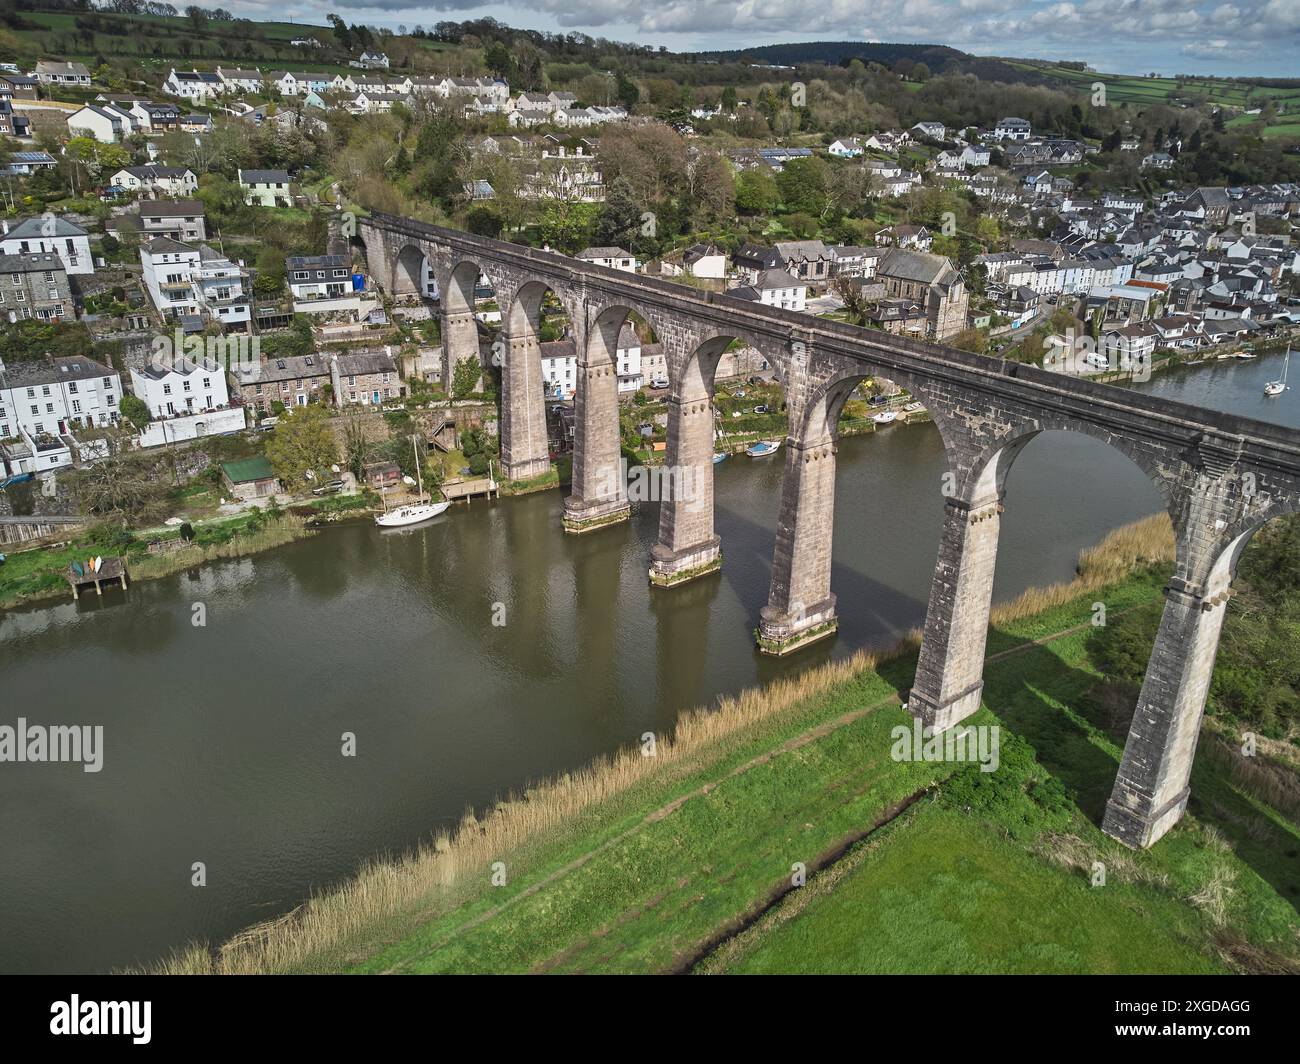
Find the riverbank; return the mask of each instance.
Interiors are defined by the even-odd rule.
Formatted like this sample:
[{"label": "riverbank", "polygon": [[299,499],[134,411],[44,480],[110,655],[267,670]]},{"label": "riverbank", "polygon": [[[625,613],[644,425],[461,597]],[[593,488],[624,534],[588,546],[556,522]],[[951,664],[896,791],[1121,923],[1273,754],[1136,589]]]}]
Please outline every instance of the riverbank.
[{"label": "riverbank", "polygon": [[[1000,720],[1009,733],[994,795],[954,764],[894,762],[889,756],[891,730],[910,720],[898,702],[915,666],[915,637],[886,653],[857,655],[682,716],[672,736],[658,736],[651,757],[633,748],[501,802],[480,820],[468,813],[460,826],[405,860],[381,862],[281,919],[251,929],[215,950],[191,946],[161,967],[177,972],[579,970],[645,971],[706,970],[723,949],[781,909],[793,864],[801,864],[818,890],[846,874],[844,860],[903,837],[914,850],[899,861],[963,859],[926,845],[933,806],[967,824],[971,859],[986,862],[1012,842],[1034,894],[989,893],[961,919],[1007,926],[1029,911],[1055,914],[1041,933],[1067,941],[1078,924],[1066,903],[1087,882],[1077,863],[1095,852],[1108,861],[1115,890],[1094,895],[1092,924],[1102,920],[1097,946],[1068,962],[1030,956],[1041,970],[1233,970],[1248,955],[1281,964],[1279,947],[1295,930],[1295,912],[1271,886],[1281,874],[1251,850],[1249,865],[1221,843],[1240,826],[1201,822],[1200,811],[1152,852],[1133,855],[1097,831],[1096,796],[1110,788],[1122,743],[1089,723],[1082,707],[1098,677],[1086,654],[1093,602],[1100,596],[1112,616],[1158,599],[1173,545],[1163,517],[1119,530],[1082,558],[1076,581],[1033,591],[996,611],[989,643],[987,704],[976,724]],[[1193,793],[1211,795],[1231,815],[1245,799],[1200,763]],[[877,956],[884,970],[913,970],[904,935]],[[1214,945],[1229,931],[1241,940],[1236,951]],[[1255,834],[1294,830],[1269,819]]]},{"label": "riverbank", "polygon": [[292,506],[285,510],[253,510],[227,517],[192,523],[192,540],[182,540],[181,526],[130,531],[104,524],[88,528],[72,541],[10,554],[0,570],[0,609],[62,598],[69,594],[64,572],[69,563],[92,552],[124,555],[127,559],[132,582],[153,580],[214,561],[257,554],[308,537],[323,525],[371,512],[373,499],[367,495],[337,496]]}]

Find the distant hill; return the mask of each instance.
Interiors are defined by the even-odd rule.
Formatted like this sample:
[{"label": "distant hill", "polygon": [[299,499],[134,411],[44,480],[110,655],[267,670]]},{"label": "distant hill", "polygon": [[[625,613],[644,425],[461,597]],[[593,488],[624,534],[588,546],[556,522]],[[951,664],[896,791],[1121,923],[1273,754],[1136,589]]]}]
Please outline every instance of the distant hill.
[{"label": "distant hill", "polygon": [[751,61],[757,63],[791,66],[804,64],[845,65],[854,59],[891,67],[899,58],[924,63],[933,74],[971,73],[985,80],[1013,83],[1042,83],[1046,80],[1038,71],[1012,65],[1000,59],[975,56],[947,46],[927,44],[840,41],[836,42],[810,42],[768,45],[743,49],[695,53],[698,57],[727,62]]}]

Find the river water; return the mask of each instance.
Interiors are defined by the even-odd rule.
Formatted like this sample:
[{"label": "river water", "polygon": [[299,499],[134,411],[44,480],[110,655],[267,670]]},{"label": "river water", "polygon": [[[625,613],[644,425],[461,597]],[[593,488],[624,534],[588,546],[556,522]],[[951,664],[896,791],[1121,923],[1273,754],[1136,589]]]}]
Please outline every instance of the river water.
[{"label": "river water", "polygon": [[[716,527],[723,540],[723,573],[673,590],[649,588],[646,557],[657,533],[657,506],[644,504],[629,524],[576,538],[561,534],[559,492],[457,508],[424,529],[390,534],[358,521],[256,557],[220,562],[96,601],[0,611],[0,723],[104,725],[104,764],[96,774],[75,765],[0,764],[0,971],[100,971],[148,962],[193,939],[219,940],[253,922],[272,917],[356,871],[367,859],[408,849],[496,796],[671,727],[679,711],[867,645],[883,645],[923,621],[940,528],[943,451],[934,426],[917,424],[842,441],[839,456],[833,582],[840,618],[839,636],[779,663],[755,653],[752,633],[766,598],[784,460],[733,458],[716,467]],[[1078,553],[1116,526],[1159,509],[1156,491],[1126,458],[1087,436],[1049,432],[1031,442],[1010,472],[995,594],[1005,600],[1027,587],[1070,578]],[[1300,427],[1300,390],[1264,400],[1262,385],[1281,371],[1279,357],[1177,370],[1140,387],[1167,397]],[[207,886],[191,886],[194,862],[204,863]],[[345,731],[356,736],[356,757],[340,753]],[[190,623],[195,602],[206,606],[206,627]]]}]

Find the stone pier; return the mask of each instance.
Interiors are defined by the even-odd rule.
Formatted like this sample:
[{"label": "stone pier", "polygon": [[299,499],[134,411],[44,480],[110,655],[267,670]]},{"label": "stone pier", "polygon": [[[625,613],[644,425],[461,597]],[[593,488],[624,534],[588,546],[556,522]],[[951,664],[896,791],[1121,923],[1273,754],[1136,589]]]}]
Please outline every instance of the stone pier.
[{"label": "stone pier", "polygon": [[971,502],[952,497],[947,500],[918,664],[908,707],[925,725],[941,732],[979,709],[983,684],[983,670],[1002,509],[1000,493]]},{"label": "stone pier", "polygon": [[669,399],[666,466],[674,483],[688,483],[691,487],[687,493],[673,492],[673,497],[661,501],[659,541],[651,549],[650,582],[656,586],[669,587],[717,570],[721,565],[721,542],[713,527],[713,407],[711,395],[685,400],[675,396]]},{"label": "stone pier", "polygon": [[580,361],[575,399],[575,430],[571,492],[564,502],[563,527],[566,532],[581,534],[627,520],[631,515],[621,463],[616,367],[612,359],[601,359],[592,366],[585,357]]},{"label": "stone pier", "polygon": [[768,605],[762,609],[757,641],[760,651],[779,657],[836,632],[835,597],[830,588],[832,556],[836,459],[836,442],[825,435],[811,442],[788,440],[785,449],[785,468],[780,516],[778,522]]},{"label": "stone pier", "polygon": [[1228,596],[1225,589],[1209,597],[1172,585],[1166,589],[1166,605],[1125,748],[1120,770],[1104,814],[1103,831],[1134,848],[1145,848],[1165,834],[1183,814],[1188,800],[1190,776]]},{"label": "stone pier", "polygon": [[[482,358],[480,350],[478,328],[471,310],[466,309],[457,311],[448,310],[443,313],[441,324],[442,352],[442,374],[443,388],[448,396],[452,396],[455,369],[462,360],[469,358],[481,366]],[[482,379],[480,374],[479,385],[481,389]]]},{"label": "stone pier", "polygon": [[500,430],[500,450],[503,473],[508,480],[523,480],[542,475],[550,470],[539,340],[535,329],[526,324],[515,333],[501,335],[502,372]]}]

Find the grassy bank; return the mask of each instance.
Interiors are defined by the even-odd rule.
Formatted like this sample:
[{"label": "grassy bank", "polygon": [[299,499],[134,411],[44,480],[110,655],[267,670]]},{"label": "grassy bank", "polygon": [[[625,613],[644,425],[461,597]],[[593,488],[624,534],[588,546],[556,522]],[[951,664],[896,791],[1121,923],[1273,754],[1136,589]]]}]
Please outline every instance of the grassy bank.
[{"label": "grassy bank", "polygon": [[156,540],[173,545],[180,539],[179,530],[171,527],[134,533],[104,524],[82,531],[71,543],[12,554],[0,569],[0,609],[69,595],[64,571],[74,559],[83,559],[92,553],[126,556],[131,582],[154,579],[215,560],[254,554],[312,535],[312,524],[327,514],[311,510],[301,513],[251,511],[229,518],[195,523],[192,545],[163,553],[149,554],[147,543]]},{"label": "grassy bank", "polygon": [[[1173,551],[1167,521],[1160,517],[1120,530],[1082,557],[1077,581],[1029,593],[997,610],[991,634],[985,705],[977,722],[1004,726],[1004,769],[987,776],[953,764],[896,762],[890,757],[891,729],[910,720],[898,701],[915,665],[915,638],[886,655],[860,654],[683,716],[673,736],[659,738],[653,757],[632,748],[509,799],[403,860],[376,862],[346,884],[213,950],[196,945],[175,955],[163,969],[190,972],[331,971],[671,971],[787,968],[787,953],[756,953],[754,936],[790,904],[808,905],[872,853],[890,853],[894,877],[862,882],[861,890],[900,889],[919,861],[929,861],[927,894],[966,942],[931,958],[933,911],[920,903],[896,909],[893,929],[865,959],[828,952],[827,965],[853,970],[978,970],[993,935],[1020,936],[1031,945],[998,970],[1197,971],[1288,965],[1298,929],[1284,853],[1296,844],[1296,828],[1275,813],[1248,828],[1200,808],[1153,852],[1133,855],[1095,827],[1123,746],[1091,703],[1100,675],[1087,658],[1093,603],[1100,598],[1113,616],[1157,599]],[[1240,805],[1259,802],[1234,786],[1229,769],[1202,758],[1194,790],[1249,825]],[[1084,893],[1094,858],[1108,863],[1112,889]],[[861,936],[865,929],[829,912],[821,935]],[[1081,903],[1103,930],[1085,943],[1074,910]],[[1023,871],[1018,890],[1006,889],[1005,866]],[[790,887],[797,865],[809,874],[807,887]],[[1252,830],[1263,839],[1254,851],[1243,843]]]}]

